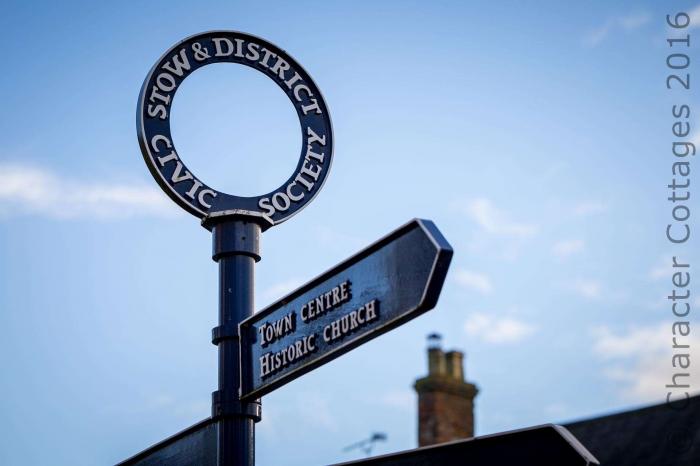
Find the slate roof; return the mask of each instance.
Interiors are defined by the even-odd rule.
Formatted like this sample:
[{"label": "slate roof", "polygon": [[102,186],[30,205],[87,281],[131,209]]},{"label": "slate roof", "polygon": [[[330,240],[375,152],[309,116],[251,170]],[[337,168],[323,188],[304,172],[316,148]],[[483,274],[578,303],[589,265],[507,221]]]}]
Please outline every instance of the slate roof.
[{"label": "slate roof", "polygon": [[602,466],[700,466],[700,395],[689,398],[688,404],[683,408],[678,404],[671,407],[665,403],[590,419],[563,424],[600,462]]}]

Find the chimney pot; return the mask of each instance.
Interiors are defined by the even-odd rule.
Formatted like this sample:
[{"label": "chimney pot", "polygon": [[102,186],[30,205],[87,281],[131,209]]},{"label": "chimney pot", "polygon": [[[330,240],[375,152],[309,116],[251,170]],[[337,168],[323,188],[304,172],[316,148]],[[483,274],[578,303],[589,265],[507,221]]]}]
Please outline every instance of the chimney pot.
[{"label": "chimney pot", "polygon": [[439,348],[428,348],[428,369],[429,375],[434,376],[443,376],[447,375],[447,371],[446,360],[444,352]]},{"label": "chimney pot", "polygon": [[455,350],[446,353],[446,367],[447,375],[453,379],[464,383],[463,358],[463,353]]}]

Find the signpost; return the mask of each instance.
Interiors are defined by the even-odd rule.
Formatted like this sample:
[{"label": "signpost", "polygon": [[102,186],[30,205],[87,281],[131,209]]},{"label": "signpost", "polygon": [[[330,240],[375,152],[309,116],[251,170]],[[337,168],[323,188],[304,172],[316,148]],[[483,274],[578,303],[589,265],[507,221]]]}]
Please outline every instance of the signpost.
[{"label": "signpost", "polygon": [[[292,217],[317,195],[327,177],[333,156],[333,138],[330,117],[323,97],[309,75],[286,52],[260,38],[234,31],[213,31],[189,37],[172,47],[159,59],[146,78],[139,97],[137,120],[138,137],[143,158],[158,184],[179,206],[201,219],[202,225],[213,233],[213,260],[219,264],[219,325],[212,330],[212,342],[218,346],[218,390],[212,393],[212,416],[130,458],[119,465],[157,466],[214,465],[254,466],[254,424],[262,419],[260,397],[321,365],[435,307],[453,254],[450,246],[434,224],[426,219],[411,221],[265,309],[254,315],[254,264],[261,259],[259,249],[261,232]],[[176,150],[170,128],[170,111],[175,92],[186,77],[203,66],[223,62],[237,63],[259,70],[273,80],[291,100],[299,118],[303,143],[297,168],[281,186],[259,197],[242,197],[214,190],[189,171]],[[413,464],[464,464],[467,455],[470,464],[597,464],[596,460],[567,432],[559,427],[545,427],[474,439],[410,451],[350,464],[402,465]]]},{"label": "signpost", "polygon": [[[286,52],[262,39],[248,34],[231,31],[212,31],[189,37],[170,48],[156,63],[149,73],[140,91],[137,115],[137,133],[142,154],[151,173],[165,193],[183,209],[205,221],[210,228],[219,219],[228,219],[233,216],[246,217],[261,225],[263,230],[286,220],[295,214],[317,195],[326,179],[331,165],[333,144],[332,128],[329,113],[320,91],[306,71]],[[175,148],[170,126],[171,107],[176,92],[183,81],[198,68],[215,63],[235,63],[251,67],[270,77],[289,98],[299,118],[302,138],[301,152],[296,169],[282,185],[266,194],[252,197],[242,197],[218,191],[210,187],[188,170]]]},{"label": "signpost", "polygon": [[242,382],[242,399],[253,399],[269,392],[301,375],[410,320],[435,306],[452,256],[452,249],[432,222],[424,220],[413,220],[400,228],[241,323],[241,359],[246,370]]},{"label": "signpost", "polygon": [[[216,461],[218,465],[254,466],[254,424],[261,419],[260,396],[436,306],[452,255],[452,249],[432,222],[415,219],[254,316],[254,263],[260,260],[259,247],[261,232],[292,217],[318,194],[329,172],[333,155],[333,137],[329,113],[318,87],[298,63],[283,50],[258,37],[234,31],[213,31],[192,36],[170,48],[150,70],[140,92],[137,116],[137,132],[142,155],[152,175],[167,195],[178,205],[201,220],[203,226],[213,233],[213,260],[219,264],[219,325],[212,330],[212,342],[218,346],[218,389],[212,395],[212,419],[175,437],[153,453],[139,454],[124,464],[190,464],[191,457],[206,463],[210,453],[193,454],[191,448],[208,448],[212,436],[211,423],[216,423]],[[178,87],[191,73],[204,66],[227,61],[251,67],[270,77],[288,96],[299,116],[302,138],[300,157],[295,172],[279,187],[261,196],[243,197],[214,190],[188,170],[175,147],[170,128],[171,105]]]}]

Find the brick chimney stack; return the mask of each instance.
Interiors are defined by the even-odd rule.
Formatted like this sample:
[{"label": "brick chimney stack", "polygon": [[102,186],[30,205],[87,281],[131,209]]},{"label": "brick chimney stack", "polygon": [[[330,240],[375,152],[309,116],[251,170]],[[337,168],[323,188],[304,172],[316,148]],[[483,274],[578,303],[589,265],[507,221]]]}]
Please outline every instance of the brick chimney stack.
[{"label": "brick chimney stack", "polygon": [[474,399],[479,391],[475,385],[465,381],[463,366],[463,353],[458,351],[443,352],[441,345],[441,335],[431,333],[428,337],[428,375],[415,381],[414,387],[418,395],[418,440],[419,446],[424,446],[473,437],[474,433]]}]

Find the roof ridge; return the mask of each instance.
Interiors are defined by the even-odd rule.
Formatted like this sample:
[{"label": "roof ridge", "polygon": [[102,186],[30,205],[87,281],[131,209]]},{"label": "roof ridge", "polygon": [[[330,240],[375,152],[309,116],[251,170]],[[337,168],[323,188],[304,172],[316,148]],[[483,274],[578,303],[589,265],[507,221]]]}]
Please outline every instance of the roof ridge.
[{"label": "roof ridge", "polygon": [[[647,404],[621,410],[602,415],[595,415],[584,417],[574,420],[558,423],[557,424],[567,427],[576,424],[593,421],[594,420],[603,419],[635,413],[642,411],[646,411],[660,408],[667,405],[667,402],[660,402],[662,403]],[[700,393],[688,397],[688,402],[691,403],[696,400],[700,400]]]}]

